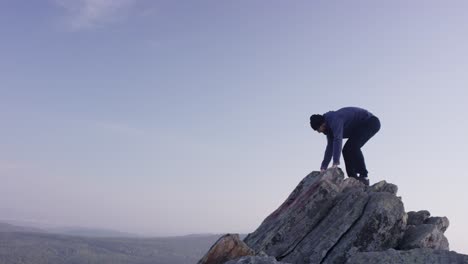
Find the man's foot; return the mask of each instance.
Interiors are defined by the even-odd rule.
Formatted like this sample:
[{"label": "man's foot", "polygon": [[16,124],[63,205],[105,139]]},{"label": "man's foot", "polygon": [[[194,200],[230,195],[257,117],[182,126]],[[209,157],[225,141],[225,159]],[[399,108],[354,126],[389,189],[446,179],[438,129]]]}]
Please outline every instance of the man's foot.
[{"label": "man's foot", "polygon": [[370,183],[368,177],[365,177],[359,176],[357,179],[364,184],[364,185],[369,186]]}]

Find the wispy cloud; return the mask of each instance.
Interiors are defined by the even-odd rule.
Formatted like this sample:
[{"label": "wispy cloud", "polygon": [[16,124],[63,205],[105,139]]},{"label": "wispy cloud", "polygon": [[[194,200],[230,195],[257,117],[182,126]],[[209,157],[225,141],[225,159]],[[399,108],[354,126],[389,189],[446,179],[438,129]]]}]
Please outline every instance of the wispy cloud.
[{"label": "wispy cloud", "polygon": [[123,20],[127,15],[129,10],[135,4],[136,0],[54,0],[54,2],[65,10],[67,14],[64,18],[67,26],[74,30],[90,29],[95,27],[117,22]]}]

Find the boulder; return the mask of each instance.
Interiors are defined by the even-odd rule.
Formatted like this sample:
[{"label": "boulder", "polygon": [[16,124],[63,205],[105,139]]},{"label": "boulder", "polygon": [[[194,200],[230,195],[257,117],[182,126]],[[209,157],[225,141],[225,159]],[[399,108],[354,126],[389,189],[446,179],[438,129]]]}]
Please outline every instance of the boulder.
[{"label": "boulder", "polygon": [[371,190],[375,192],[387,192],[396,195],[398,191],[398,186],[394,185],[395,184],[388,183],[385,181],[381,181],[371,186]]},{"label": "boulder", "polygon": [[429,224],[436,225],[439,230],[443,232],[445,232],[447,229],[449,225],[449,219],[446,217],[428,217],[430,218],[426,219],[425,224]]},{"label": "boulder", "polygon": [[240,239],[238,234],[226,234],[219,239],[209,250],[205,255],[197,264],[221,264],[234,259],[245,256],[253,255],[256,253],[251,249]]},{"label": "boulder", "polygon": [[434,249],[449,250],[449,245],[448,241],[443,232],[436,225],[428,224],[424,224],[416,226],[411,226],[407,229],[401,242],[399,246],[400,249],[405,250],[417,248],[427,248]]},{"label": "boulder", "polygon": [[429,212],[426,210],[422,210],[417,212],[413,211],[408,212],[408,220],[407,224],[410,225],[419,225],[424,224],[424,223],[430,216],[430,212]]}]

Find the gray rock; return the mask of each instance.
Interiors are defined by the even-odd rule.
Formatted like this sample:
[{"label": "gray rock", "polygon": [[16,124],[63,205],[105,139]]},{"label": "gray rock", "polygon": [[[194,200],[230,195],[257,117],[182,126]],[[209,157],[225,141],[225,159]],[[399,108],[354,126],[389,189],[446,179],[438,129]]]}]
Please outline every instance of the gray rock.
[{"label": "gray rock", "polygon": [[426,219],[425,224],[429,224],[436,225],[439,230],[443,232],[445,232],[449,226],[449,219],[446,217],[428,217],[430,218]]},{"label": "gray rock", "polygon": [[323,173],[317,172],[313,172],[304,178],[282,205],[265,219],[257,230],[246,237],[243,241],[256,251],[265,251],[268,255],[277,257],[284,255],[299,244],[303,239],[321,220],[327,216],[334,204],[334,198],[340,193],[344,175],[340,169],[331,169]]},{"label": "gray rock", "polygon": [[429,248],[434,249],[449,250],[449,244],[447,239],[444,235],[442,231],[435,225],[429,224],[423,224],[416,226],[412,226],[407,229],[401,242],[399,246],[399,249],[405,250],[417,248]]},{"label": "gray rock", "polygon": [[407,263],[416,264],[468,264],[468,255],[459,254],[453,251],[439,250],[427,249],[416,249],[405,251],[399,251],[392,249],[379,252],[359,252],[352,256],[345,264],[361,264],[365,263],[380,264],[409,264]]},{"label": "gray rock", "polygon": [[262,256],[246,256],[248,257],[243,257],[239,259],[229,261],[224,264],[290,264],[288,263],[282,262],[278,262],[274,257]]},{"label": "gray rock", "polygon": [[389,193],[371,193],[369,195],[369,199],[360,218],[353,224],[327,254],[322,263],[343,263],[357,251],[379,251],[391,248],[396,247],[403,234],[406,227],[406,217],[403,204],[396,196]]},{"label": "gray rock", "polygon": [[408,212],[408,220],[407,224],[410,225],[419,225],[424,224],[424,223],[430,216],[430,212],[429,212],[426,210],[422,210],[417,212],[413,211]]},{"label": "gray rock", "polygon": [[244,256],[255,255],[255,252],[251,249],[240,239],[238,234],[227,234],[218,239],[218,240],[198,263],[199,264],[219,264],[224,263],[230,260],[236,259]]},{"label": "gray rock", "polygon": [[395,184],[388,183],[385,181],[381,181],[371,186],[372,191],[377,192],[387,192],[396,195],[398,191],[398,186],[394,185]]},{"label": "gray rock", "polygon": [[[449,225],[447,217],[431,217],[428,211],[411,212],[405,213],[401,197],[396,196],[398,189],[396,185],[382,181],[369,187],[352,178],[345,178],[341,169],[330,169],[324,172],[313,172],[304,178],[281,206],[268,216],[255,231],[244,239],[245,245],[228,240],[211,249],[214,261],[205,263],[225,263],[218,260],[232,261],[228,263],[275,263],[279,261],[296,264],[309,263],[325,264],[332,263],[342,264],[349,260],[353,263],[466,263],[464,262],[430,262],[437,261],[465,260],[465,256],[448,252],[448,241],[443,233]],[[386,260],[383,262],[372,261],[374,258]]]},{"label": "gray rock", "polygon": [[356,189],[356,188],[364,190],[364,189],[369,187],[364,186],[360,181],[354,178],[347,178],[341,183],[340,184],[340,189],[342,193],[345,193],[352,190]]},{"label": "gray rock", "polygon": [[282,256],[278,256],[280,260],[295,263],[319,263],[326,257],[328,252],[334,247],[353,225],[362,215],[369,200],[369,196],[367,193],[357,190],[358,191],[349,192],[339,197],[337,202],[324,219],[310,232],[303,237],[302,241],[298,245],[291,249]]}]

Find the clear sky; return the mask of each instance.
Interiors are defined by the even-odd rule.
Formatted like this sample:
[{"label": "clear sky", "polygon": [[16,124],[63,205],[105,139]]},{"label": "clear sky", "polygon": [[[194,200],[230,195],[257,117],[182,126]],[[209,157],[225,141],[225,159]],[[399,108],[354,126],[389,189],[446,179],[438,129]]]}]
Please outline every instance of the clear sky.
[{"label": "clear sky", "polygon": [[349,106],[358,106],[368,109],[380,118],[383,128],[363,149],[372,182],[384,180],[398,185],[406,210],[428,210],[435,216],[447,216],[451,222],[447,234],[453,250],[468,254],[468,191],[468,175],[466,165],[468,142],[467,100],[468,68],[468,1],[358,1],[210,0],[191,1],[109,0],[0,0],[0,149],[0,218],[34,221],[56,225],[108,228],[148,235],[179,235],[193,233],[253,232],[266,216],[279,206],[304,176],[319,169],[327,139],[309,128],[309,115]]}]

